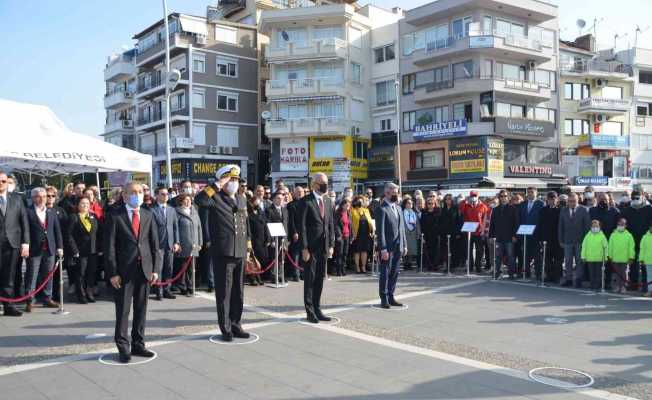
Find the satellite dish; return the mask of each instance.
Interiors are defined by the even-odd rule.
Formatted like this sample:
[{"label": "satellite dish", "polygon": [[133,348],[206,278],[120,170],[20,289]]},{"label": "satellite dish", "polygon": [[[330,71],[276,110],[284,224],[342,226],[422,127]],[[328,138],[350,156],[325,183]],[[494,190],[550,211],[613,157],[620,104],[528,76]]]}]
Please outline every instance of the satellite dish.
[{"label": "satellite dish", "polygon": [[289,41],[289,36],[288,34],[284,29],[281,33],[282,38],[286,41]]},{"label": "satellite dish", "polygon": [[181,77],[181,72],[177,69],[173,69],[167,74],[166,81],[166,87],[168,91],[168,92],[173,91],[176,87]]},{"label": "satellite dish", "polygon": [[586,21],[582,19],[578,19],[576,22],[576,25],[579,27],[577,28],[583,29],[586,25]]},{"label": "satellite dish", "polygon": [[265,120],[267,120],[271,119],[272,115],[272,113],[270,111],[266,110],[261,113],[261,117]]}]

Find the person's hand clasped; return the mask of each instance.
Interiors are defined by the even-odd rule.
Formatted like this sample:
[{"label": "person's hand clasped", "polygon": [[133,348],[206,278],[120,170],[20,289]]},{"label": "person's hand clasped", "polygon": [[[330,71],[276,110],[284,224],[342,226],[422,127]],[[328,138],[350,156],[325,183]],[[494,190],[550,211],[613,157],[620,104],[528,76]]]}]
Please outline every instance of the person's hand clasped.
[{"label": "person's hand clasped", "polygon": [[116,289],[116,290],[121,288],[121,277],[118,275],[117,275],[110,278],[110,282],[114,289]]},{"label": "person's hand clasped", "polygon": [[308,262],[310,259],[310,254],[309,250],[305,249],[303,249],[302,252],[302,259],[304,262]]},{"label": "person's hand clasped", "polygon": [[158,274],[153,272],[150,277],[150,282],[149,280],[150,284],[151,284],[155,283],[158,279]]},{"label": "person's hand clasped", "polygon": [[381,253],[381,260],[383,261],[387,261],[389,258],[389,252],[386,250],[382,250]]}]

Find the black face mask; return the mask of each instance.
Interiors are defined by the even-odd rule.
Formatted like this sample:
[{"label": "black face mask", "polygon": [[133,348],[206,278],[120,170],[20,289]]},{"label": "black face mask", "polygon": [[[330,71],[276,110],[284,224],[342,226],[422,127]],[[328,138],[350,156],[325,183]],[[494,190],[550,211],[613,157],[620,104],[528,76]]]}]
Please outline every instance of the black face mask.
[{"label": "black face mask", "polygon": [[606,209],[608,207],[607,202],[602,201],[599,203],[599,207],[603,209]]},{"label": "black face mask", "polygon": [[398,195],[395,194],[390,197],[391,202],[394,203],[398,202]]},{"label": "black face mask", "polygon": [[319,184],[319,192],[323,194],[325,194],[328,190],[328,184],[326,183],[323,183]]}]

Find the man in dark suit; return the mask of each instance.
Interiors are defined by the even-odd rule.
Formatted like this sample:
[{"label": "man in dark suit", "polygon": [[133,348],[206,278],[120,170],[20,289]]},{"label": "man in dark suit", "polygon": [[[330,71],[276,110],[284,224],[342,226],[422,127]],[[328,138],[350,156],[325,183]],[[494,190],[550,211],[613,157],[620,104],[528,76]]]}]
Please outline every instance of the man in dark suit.
[{"label": "man in dark suit", "polygon": [[304,301],[308,322],[315,323],[322,321],[329,321],[332,319],[324,315],[321,310],[321,297],[326,270],[327,260],[332,257],[333,253],[335,238],[333,220],[333,205],[331,201],[326,195],[328,191],[328,177],[323,173],[316,173],[312,179],[312,193],[303,197],[300,207],[300,219],[299,234],[302,251],[302,261],[304,272]]},{"label": "man in dark suit", "polygon": [[[156,224],[152,212],[142,207],[144,192],[141,184],[130,182],[124,187],[123,196],[125,205],[111,214],[107,219],[106,262],[106,272],[115,291],[116,321],[115,330],[115,340],[119,353],[119,360],[123,363],[129,362],[132,355],[144,357],[153,357],[154,353],[146,349],[144,336],[148,295],[151,284],[158,280],[162,262]],[[133,323],[131,334],[131,352],[129,351],[128,324],[129,314],[132,301],[134,310]]]},{"label": "man in dark suit", "polygon": [[[519,225],[537,225],[539,221],[539,214],[545,205],[543,201],[537,199],[537,189],[533,187],[528,187],[526,191],[526,200],[519,205]],[[540,270],[541,261],[539,251],[539,244],[535,237],[536,233],[526,239],[526,254],[527,260],[523,261],[520,267],[525,273],[528,279],[531,275],[530,266],[534,261],[536,271]],[[523,235],[519,236],[520,249],[523,249]],[[522,254],[519,258],[522,260]]]},{"label": "man in dark suit", "polygon": [[241,325],[244,297],[244,265],[247,257],[247,253],[251,248],[247,210],[246,197],[237,194],[239,186],[240,174],[240,168],[236,165],[227,165],[217,171],[216,176],[222,189],[218,192],[210,188],[204,189],[205,195],[196,197],[197,205],[208,210],[209,225],[207,231],[208,237],[204,237],[204,242],[210,242],[209,246],[215,279],[215,291],[218,322],[224,341],[231,342],[234,337],[244,339],[250,338],[249,333],[245,332]]},{"label": "man in dark suit", "polygon": [[[12,298],[14,295],[14,279],[18,263],[19,257],[25,258],[29,256],[29,245],[30,241],[29,232],[29,225],[26,210],[22,199],[18,194],[9,193],[8,188],[8,175],[4,172],[0,170],[0,297]],[[4,303],[4,316],[21,316],[22,312],[18,311],[14,306],[8,303]]]},{"label": "man in dark suit", "polygon": [[[563,208],[560,213],[558,231],[558,236],[560,244],[564,251],[564,282],[562,286],[568,287],[574,284],[577,288],[581,287],[582,278],[584,275],[584,266],[581,257],[581,245],[584,238],[591,226],[591,222],[588,210],[584,206],[578,205],[578,198],[575,193],[571,193],[568,197],[568,206]],[[575,261],[575,272],[573,275],[573,261]],[[573,276],[575,281],[573,283]]]},{"label": "man in dark suit", "polygon": [[513,206],[509,204],[509,194],[506,190],[502,190],[498,193],[499,205],[492,210],[489,229],[489,237],[495,239],[495,278],[497,279],[502,273],[501,269],[504,257],[506,259],[509,278],[514,279],[515,270],[514,259],[514,245],[517,240],[516,234],[519,224],[518,210]]},{"label": "man in dark suit", "polygon": [[[55,211],[46,207],[46,188],[38,187],[31,190],[33,206],[28,209],[28,216],[30,236],[30,252],[25,279],[25,293],[28,293],[36,288],[37,283],[42,283],[55,265],[55,256],[62,257],[64,253],[62,232],[58,217]],[[45,307],[56,308],[60,305],[52,299],[53,280],[50,280],[43,291],[37,295]],[[32,299],[27,299],[26,304],[26,312],[32,312]]]},{"label": "man in dark suit", "polygon": [[[62,233],[67,232],[67,227],[68,215],[63,208],[57,205],[57,196],[58,190],[53,186],[46,186],[47,199],[46,202],[46,207],[51,210],[57,217]],[[64,257],[64,263],[55,273],[52,280],[53,281],[52,296],[53,299],[60,299],[59,286],[60,275],[63,271],[66,258]],[[68,244],[66,239],[63,243],[64,255],[68,254]]]},{"label": "man in dark suit", "polygon": [[[288,240],[289,244],[288,248],[289,254],[295,264],[299,264],[300,260],[301,246],[299,231],[300,223],[300,210],[301,200],[304,196],[305,192],[302,186],[297,185],[294,189],[293,194],[293,200],[287,205],[288,217]],[[291,280],[298,282],[300,277],[300,271],[289,263],[286,263],[287,269],[287,274]]]},{"label": "man in dark suit", "polygon": [[402,307],[402,304],[395,300],[394,295],[398,277],[401,257],[407,255],[407,245],[405,233],[405,227],[403,219],[403,213],[399,205],[398,186],[393,183],[387,183],[384,190],[385,196],[383,201],[376,211],[375,220],[378,244],[377,247],[380,254],[380,266],[379,293],[381,301],[381,307],[387,309],[391,306]]},{"label": "man in dark suit", "polygon": [[[164,187],[159,187],[155,190],[156,200],[154,205],[151,209],[158,229],[159,247],[161,251],[163,260],[161,277],[163,281],[172,278],[174,254],[180,251],[177,213],[174,206],[169,205],[169,198],[168,189]],[[162,300],[162,297],[169,299],[174,299],[177,297],[170,292],[170,286],[161,286],[156,289],[156,300]]]},{"label": "man in dark suit", "polygon": [[203,246],[199,254],[199,267],[202,281],[207,284],[207,290],[210,294],[215,289],[215,283],[210,248],[211,244],[210,239],[209,221],[210,205],[213,203],[211,199],[215,193],[221,192],[221,185],[219,181],[215,181],[203,188],[204,189],[195,195],[194,204],[197,207],[201,225],[203,241]]}]

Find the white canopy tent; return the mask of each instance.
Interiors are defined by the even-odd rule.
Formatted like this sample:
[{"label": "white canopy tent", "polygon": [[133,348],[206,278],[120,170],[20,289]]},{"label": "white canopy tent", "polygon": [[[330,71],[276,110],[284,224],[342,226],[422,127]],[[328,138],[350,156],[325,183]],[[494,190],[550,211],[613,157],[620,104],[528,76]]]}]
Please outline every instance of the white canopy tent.
[{"label": "white canopy tent", "polygon": [[63,123],[48,107],[0,99],[0,166],[17,171],[46,176],[74,173],[127,172],[136,172],[147,173],[151,178],[152,164],[151,156],[117,146],[87,135],[76,133],[68,129]]}]

